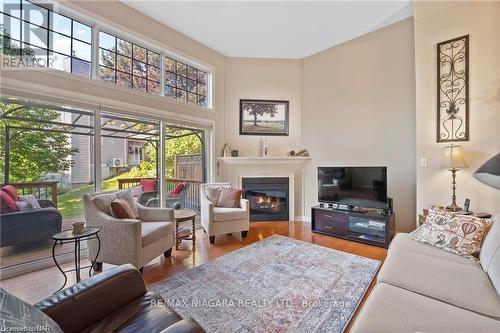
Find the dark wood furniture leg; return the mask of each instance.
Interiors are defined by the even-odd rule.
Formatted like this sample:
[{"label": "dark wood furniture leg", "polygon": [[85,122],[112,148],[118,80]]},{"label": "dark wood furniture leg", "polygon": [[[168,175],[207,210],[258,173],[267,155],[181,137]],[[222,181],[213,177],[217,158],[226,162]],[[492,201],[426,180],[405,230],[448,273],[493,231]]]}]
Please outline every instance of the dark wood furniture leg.
[{"label": "dark wood furniture leg", "polygon": [[92,262],[94,272],[95,271],[102,271],[103,263],[101,262]]},{"label": "dark wood furniture leg", "polygon": [[209,236],[210,244],[214,244],[215,240],[215,236]]},{"label": "dark wood furniture leg", "polygon": [[246,238],[248,234],[248,231],[241,231],[242,238]]},{"label": "dark wood furniture leg", "polygon": [[164,252],[164,257],[170,257],[172,253],[172,248],[170,248],[170,249]]},{"label": "dark wood furniture leg", "polygon": [[144,267],[142,267],[138,269],[142,276],[144,269]]}]

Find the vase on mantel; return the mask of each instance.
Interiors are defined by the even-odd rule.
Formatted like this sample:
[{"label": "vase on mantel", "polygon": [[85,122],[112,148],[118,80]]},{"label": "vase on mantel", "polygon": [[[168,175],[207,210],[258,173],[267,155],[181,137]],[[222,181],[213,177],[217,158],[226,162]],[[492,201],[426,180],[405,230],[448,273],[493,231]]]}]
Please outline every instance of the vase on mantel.
[{"label": "vase on mantel", "polygon": [[268,148],[267,139],[263,139],[261,140],[260,155],[262,157],[267,157],[269,153]]}]

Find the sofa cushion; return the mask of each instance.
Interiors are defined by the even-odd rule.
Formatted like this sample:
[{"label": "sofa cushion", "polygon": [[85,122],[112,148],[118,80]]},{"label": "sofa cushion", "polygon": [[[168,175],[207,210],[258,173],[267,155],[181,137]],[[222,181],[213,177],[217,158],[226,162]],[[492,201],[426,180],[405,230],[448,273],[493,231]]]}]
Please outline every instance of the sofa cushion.
[{"label": "sofa cushion", "polygon": [[417,253],[435,258],[442,259],[466,265],[475,267],[479,267],[479,265],[476,261],[448,252],[444,251],[440,249],[429,245],[414,241],[411,234],[405,233],[397,233],[391,242],[389,246],[389,253],[396,252],[394,251],[404,250]]},{"label": "sofa cushion", "polygon": [[402,288],[472,311],[500,319],[500,298],[497,294],[487,274],[479,267],[472,267],[407,251],[392,251],[384,262],[378,276],[378,281]]},{"label": "sofa cushion", "polygon": [[379,282],[372,291],[355,320],[350,333],[370,333],[433,332],[443,333],[448,332],[458,333],[483,332],[500,332],[500,321],[466,310],[399,288]]},{"label": "sofa cushion", "polygon": [[500,213],[499,216],[494,219],[495,221],[486,235],[484,240],[482,246],[479,257],[482,266],[485,271],[487,271],[493,257],[495,253],[499,252],[500,244]]},{"label": "sofa cushion", "polygon": [[248,212],[242,209],[238,208],[213,207],[214,222],[219,222],[235,220],[243,219],[248,218]]},{"label": "sofa cushion", "polygon": [[133,211],[128,202],[122,199],[116,199],[112,201],[111,206],[111,212],[112,216],[118,219],[133,219],[135,215]]},{"label": "sofa cushion", "polygon": [[33,306],[29,304],[0,288],[0,314],[2,331],[23,332],[38,332],[42,330],[48,332],[63,332],[57,323],[44,313]]},{"label": "sofa cushion", "polygon": [[172,222],[145,222],[141,223],[142,231],[142,246],[145,247],[154,243],[162,238],[167,237],[169,234],[173,235],[174,229]]},{"label": "sofa cushion", "polygon": [[19,211],[17,207],[15,202],[9,194],[2,189],[0,189],[0,213],[2,214],[11,213]]},{"label": "sofa cushion", "polygon": [[220,193],[216,206],[218,207],[231,208],[239,208],[240,206],[240,202],[242,195],[242,190],[235,189],[231,188],[223,188]]},{"label": "sofa cushion", "polygon": [[483,219],[475,217],[471,215],[462,215],[442,209],[433,206],[429,211],[425,222],[414,234],[414,240],[437,247],[449,252],[457,254],[466,257],[472,258],[472,255],[479,253],[485,233],[492,221],[489,219]]}]

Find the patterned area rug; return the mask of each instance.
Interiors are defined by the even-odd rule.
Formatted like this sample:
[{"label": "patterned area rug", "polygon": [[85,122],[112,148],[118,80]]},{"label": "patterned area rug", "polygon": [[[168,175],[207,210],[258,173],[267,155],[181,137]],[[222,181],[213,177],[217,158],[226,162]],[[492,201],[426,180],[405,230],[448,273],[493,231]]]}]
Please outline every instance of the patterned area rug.
[{"label": "patterned area rug", "polygon": [[275,235],[215,259],[200,266],[178,274],[167,280],[151,286],[150,290],[160,293],[169,305],[184,317],[192,317],[208,332],[341,332],[346,326],[375,275],[381,262],[281,236]]}]

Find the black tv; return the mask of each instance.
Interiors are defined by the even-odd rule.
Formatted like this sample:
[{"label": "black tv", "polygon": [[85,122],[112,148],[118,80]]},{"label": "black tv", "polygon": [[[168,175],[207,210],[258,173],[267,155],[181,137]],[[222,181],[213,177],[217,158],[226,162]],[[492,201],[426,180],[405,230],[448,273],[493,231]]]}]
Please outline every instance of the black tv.
[{"label": "black tv", "polygon": [[371,166],[367,167],[318,167],[318,201],[321,203],[332,203],[341,204],[358,207],[381,208],[386,208],[387,204],[387,167],[379,166]]}]

